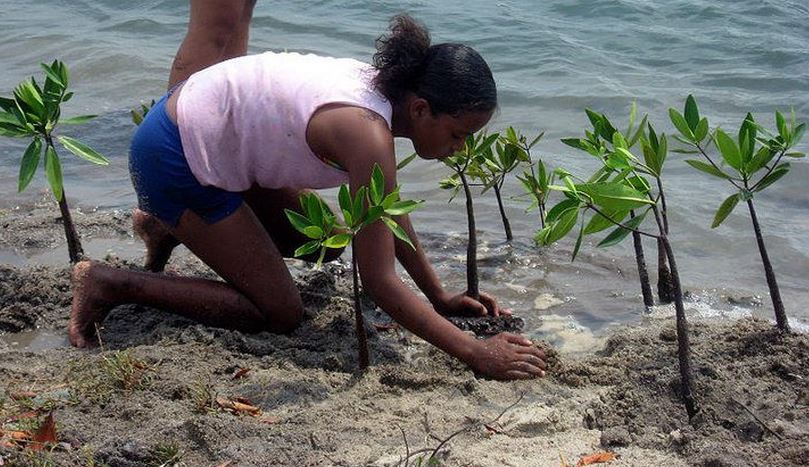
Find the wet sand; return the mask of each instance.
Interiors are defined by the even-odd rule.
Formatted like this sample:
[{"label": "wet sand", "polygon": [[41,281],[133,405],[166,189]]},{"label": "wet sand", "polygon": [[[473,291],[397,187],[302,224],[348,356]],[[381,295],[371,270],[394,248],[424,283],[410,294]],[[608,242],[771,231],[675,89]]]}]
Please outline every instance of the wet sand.
[{"label": "wet sand", "polygon": [[[79,350],[68,347],[63,339],[71,301],[67,252],[60,249],[62,230],[50,206],[0,212],[0,246],[21,258],[46,253],[62,260],[0,265],[0,395],[0,430],[33,431],[52,410],[60,445],[38,454],[22,448],[26,442],[0,444],[0,459],[7,465],[99,465],[122,466],[173,465],[403,465],[408,452],[410,466],[455,433],[436,453],[441,465],[520,466],[574,465],[582,456],[609,449],[619,457],[609,465],[676,465],[731,466],[806,465],[809,461],[809,336],[777,334],[768,322],[749,319],[734,322],[692,321],[696,394],[703,410],[690,423],[679,400],[674,325],[672,316],[656,315],[642,326],[615,329],[597,352],[577,356],[553,352],[548,378],[525,382],[497,382],[478,377],[465,366],[405,331],[389,328],[390,319],[365,300],[373,366],[363,375],[357,374],[349,271],[344,263],[334,263],[317,272],[291,262],[306,307],[304,324],[291,335],[249,334],[203,326],[165,312],[135,305],[117,307],[100,329],[104,349]],[[140,247],[131,236],[129,213],[103,212],[75,215],[84,242],[128,241],[134,255]],[[201,262],[187,254],[174,257],[169,267],[175,273],[216,278]],[[139,268],[140,260],[108,255],[103,259],[119,267]],[[260,413],[233,412],[233,401],[259,408]]]}]

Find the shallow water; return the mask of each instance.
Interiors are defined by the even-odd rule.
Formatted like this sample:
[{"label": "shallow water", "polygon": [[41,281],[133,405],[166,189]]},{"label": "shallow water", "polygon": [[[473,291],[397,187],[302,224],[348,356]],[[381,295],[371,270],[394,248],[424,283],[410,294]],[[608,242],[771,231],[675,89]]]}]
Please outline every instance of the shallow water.
[{"label": "shallow water", "polygon": [[[772,110],[794,108],[799,118],[809,119],[809,9],[802,1],[744,1],[737,2],[620,0],[529,2],[525,0],[490,2],[351,2],[325,0],[308,3],[304,11],[296,1],[258,2],[251,34],[251,52],[272,48],[368,59],[388,17],[400,10],[407,10],[431,27],[435,41],[461,41],[478,49],[490,63],[498,83],[501,107],[491,126],[496,130],[512,124],[530,133],[547,132],[537,149],[548,164],[583,173],[593,167],[590,159],[562,145],[558,138],[579,135],[587,123],[583,107],[598,109],[623,122],[631,100],[637,100],[641,112],[647,112],[660,131],[671,132],[666,112],[669,106],[681,107],[687,93],[694,93],[712,124],[733,130],[748,110],[770,126]],[[88,209],[129,208],[135,203],[125,156],[133,128],[127,110],[162,93],[172,58],[187,26],[187,2],[148,1],[125,4],[112,0],[0,2],[0,70],[0,95],[7,95],[22,78],[39,73],[37,63],[58,57],[70,64],[76,96],[65,108],[65,115],[99,113],[97,120],[68,131],[110,156],[110,167],[93,167],[68,156],[63,161],[67,192],[73,203]],[[487,195],[475,199],[481,241],[482,287],[532,320],[563,323],[564,329],[600,330],[611,324],[638,322],[644,317],[629,243],[605,251],[586,244],[575,264],[569,261],[572,239],[541,251],[530,244],[538,223],[536,215],[523,213],[524,205],[512,200],[507,208],[517,240],[505,245],[494,197]],[[741,206],[718,230],[708,228],[717,205],[730,193],[726,186],[694,172],[672,153],[667,169],[674,246],[685,288],[694,291],[698,302],[717,311],[731,298],[760,297],[760,306],[740,305],[729,313],[771,316],[771,305],[748,218]],[[758,211],[788,313],[800,322],[809,323],[807,275],[809,271],[809,189],[809,164],[798,159],[789,175],[756,199]],[[447,286],[464,287],[465,219],[460,199],[447,205],[448,194],[437,188],[437,182],[449,173],[440,164],[418,160],[400,174],[406,197],[429,200],[425,207],[412,216],[424,244]],[[18,164],[25,143],[7,138],[0,139],[0,209],[36,200],[45,189],[44,176],[40,173],[26,193],[15,193]],[[0,247],[0,262],[62,262],[61,251],[36,252],[29,259]],[[547,309],[535,309],[535,299],[546,293],[563,302]],[[88,242],[93,257],[104,257],[106,247]],[[508,196],[519,195],[519,187],[512,179],[505,188]],[[410,153],[410,146],[402,141],[397,148],[403,157]],[[647,259],[651,264],[656,252],[647,243]],[[129,254],[137,255],[139,246],[134,243]]]}]

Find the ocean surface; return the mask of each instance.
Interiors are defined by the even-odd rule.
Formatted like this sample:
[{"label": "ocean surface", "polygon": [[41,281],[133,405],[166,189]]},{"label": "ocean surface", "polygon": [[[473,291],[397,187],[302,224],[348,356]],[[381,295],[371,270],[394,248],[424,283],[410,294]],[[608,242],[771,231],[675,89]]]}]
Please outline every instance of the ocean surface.
[{"label": "ocean surface", "polygon": [[[531,135],[546,132],[534,153],[552,167],[562,166],[583,176],[594,168],[591,157],[560,144],[560,138],[580,135],[588,124],[585,107],[609,114],[617,125],[624,126],[633,100],[659,131],[672,132],[667,110],[673,106],[681,109],[686,96],[693,92],[709,121],[734,133],[747,111],[772,128],[774,110],[795,111],[799,120],[809,120],[809,6],[803,1],[604,0],[500,1],[270,1],[258,0],[251,29],[250,51],[287,50],[371,60],[375,38],[384,31],[391,15],[404,10],[429,26],[434,42],[462,42],[475,48],[488,60],[498,84],[500,108],[489,128],[496,131],[512,125]],[[57,58],[71,66],[74,99],[63,108],[63,115],[100,114],[98,119],[69,131],[110,157],[110,167],[96,167],[64,155],[65,184],[73,204],[85,209],[130,209],[135,201],[127,170],[127,148],[133,129],[128,109],[163,94],[171,62],[187,26],[187,1],[54,0],[0,1],[0,95],[8,96],[19,81],[33,74],[40,76],[39,63]],[[578,335],[598,334],[610,325],[644,320],[630,242],[611,249],[596,249],[593,241],[587,242],[576,262],[570,262],[572,238],[540,251],[531,241],[539,222],[535,213],[524,213],[525,200],[509,199],[507,210],[517,239],[506,245],[494,197],[488,194],[475,198],[480,233],[482,286],[527,319],[536,332],[574,345]],[[666,170],[673,243],[685,289],[689,291],[689,308],[700,314],[773,316],[749,217],[741,205],[719,229],[710,229],[713,214],[731,187],[688,168],[682,155],[670,154]],[[792,160],[792,173],[756,198],[758,213],[787,310],[796,327],[809,324],[809,193],[807,160]],[[427,250],[448,287],[463,288],[466,224],[461,197],[448,204],[448,193],[438,189],[438,181],[449,173],[440,163],[417,160],[399,175],[406,197],[428,200],[412,217]],[[4,137],[0,141],[0,209],[23,205],[46,196],[44,176],[40,173],[25,193],[16,193],[17,169],[25,143]],[[510,199],[520,194],[520,188],[513,178],[505,186]],[[654,277],[655,247],[649,242],[645,250]],[[400,158],[411,153],[409,142],[401,141],[397,147]],[[10,263],[27,261],[7,253]],[[809,151],[809,137],[797,149]]]}]

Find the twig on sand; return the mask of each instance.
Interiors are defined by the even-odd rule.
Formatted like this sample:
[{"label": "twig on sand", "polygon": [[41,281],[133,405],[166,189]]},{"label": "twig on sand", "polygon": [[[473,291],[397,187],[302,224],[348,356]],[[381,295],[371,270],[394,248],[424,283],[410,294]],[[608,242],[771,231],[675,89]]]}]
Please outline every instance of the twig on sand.
[{"label": "twig on sand", "polygon": [[731,397],[731,400],[737,404],[741,407],[757,421],[762,427],[780,440],[783,440],[783,437],[778,433],[772,429],[747,406],[735,398]]},{"label": "twig on sand", "polygon": [[[406,453],[406,457],[396,465],[401,466],[408,467],[410,458],[420,454],[430,452],[428,459],[435,459],[435,457],[446,444],[455,437],[474,428],[477,424],[468,416],[465,418],[471,423],[466,426],[454,432],[445,438],[441,439],[431,433],[428,435],[440,443],[434,448],[424,448],[411,452],[403,429],[399,426],[405,440]],[[508,411],[520,403],[526,394],[526,392],[522,392],[516,401],[504,409],[492,420],[481,425],[492,432],[491,426],[497,422]]]}]

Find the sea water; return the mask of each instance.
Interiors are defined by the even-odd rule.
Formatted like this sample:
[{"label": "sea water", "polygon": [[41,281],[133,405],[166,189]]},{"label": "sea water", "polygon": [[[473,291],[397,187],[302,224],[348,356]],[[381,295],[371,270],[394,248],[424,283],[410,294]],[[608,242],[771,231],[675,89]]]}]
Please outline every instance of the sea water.
[{"label": "sea water", "polygon": [[[608,114],[618,126],[624,126],[633,100],[660,132],[672,133],[667,108],[681,108],[687,94],[695,94],[703,114],[732,134],[748,111],[772,129],[775,108],[809,121],[809,7],[802,1],[605,0],[497,1],[257,1],[251,30],[250,53],[285,50],[371,60],[375,38],[384,32],[390,16],[405,10],[429,26],[434,42],[461,42],[476,48],[490,64],[498,85],[500,107],[489,128],[496,131],[512,125],[531,135],[546,132],[533,154],[551,167],[561,166],[581,175],[593,170],[597,161],[560,143],[560,138],[581,135],[588,124],[585,107]],[[66,130],[101,151],[112,160],[109,167],[97,167],[63,154],[65,182],[72,203],[86,209],[129,209],[136,203],[127,170],[127,145],[134,129],[128,110],[163,94],[171,62],[187,26],[187,1],[54,0],[0,1],[0,95],[8,95],[19,80],[41,73],[37,64],[57,58],[70,65],[75,98],[64,106],[63,115],[100,114],[93,122]],[[546,323],[555,335],[598,331],[610,324],[640,322],[644,317],[630,241],[611,249],[596,249],[593,241],[586,241],[577,260],[571,263],[572,238],[540,250],[531,241],[539,222],[536,213],[525,213],[518,183],[512,178],[506,183],[507,211],[516,240],[507,245],[492,193],[475,198],[480,244],[482,288],[525,317],[535,329]],[[716,208],[732,191],[729,185],[688,168],[682,155],[670,154],[665,171],[673,243],[693,313],[772,317],[770,300],[748,214],[743,204],[717,229],[709,228]],[[756,198],[758,213],[787,310],[799,327],[809,322],[809,234],[809,166],[805,160],[792,160],[792,172]],[[449,193],[438,189],[438,181],[450,173],[441,163],[417,160],[399,174],[405,197],[428,201],[412,217],[421,239],[447,287],[463,289],[466,223],[461,196],[448,204]],[[25,142],[0,138],[0,209],[26,204],[46,193],[44,176],[40,173],[26,192],[16,194],[16,177]],[[654,279],[656,248],[647,242],[646,255]],[[404,140],[396,146],[400,158],[409,155],[413,148]],[[806,141],[797,150],[807,151]]]}]

